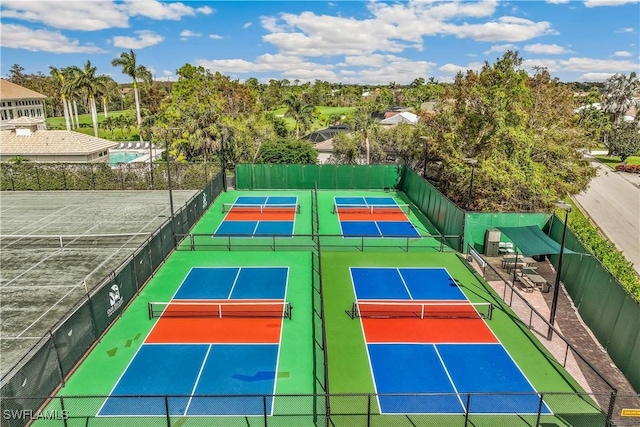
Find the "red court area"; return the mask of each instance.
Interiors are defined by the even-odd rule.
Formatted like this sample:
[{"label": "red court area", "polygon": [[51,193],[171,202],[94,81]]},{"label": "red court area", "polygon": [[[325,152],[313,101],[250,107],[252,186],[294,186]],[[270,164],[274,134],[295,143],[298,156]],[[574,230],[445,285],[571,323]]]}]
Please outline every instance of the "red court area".
[{"label": "red court area", "polygon": [[276,209],[271,210],[269,209],[265,209],[261,212],[258,210],[239,207],[234,207],[226,215],[225,220],[230,221],[294,221],[296,213],[294,209],[287,210],[281,209],[280,210]]},{"label": "red court area", "polygon": [[361,318],[367,343],[431,343],[435,344],[442,343],[495,343],[499,342],[493,333],[482,319],[424,318]]},{"label": "red court area", "polygon": [[279,344],[283,318],[181,318],[161,317],[158,322],[146,340],[147,343],[272,343]]},{"label": "red court area", "polygon": [[170,302],[162,311],[161,316],[146,341],[152,343],[279,343],[285,303],[281,301],[245,300],[186,300]]},{"label": "red court area", "polygon": [[339,220],[342,221],[408,221],[407,217],[401,210],[390,208],[380,211],[371,213],[371,212],[355,209],[339,210]]}]

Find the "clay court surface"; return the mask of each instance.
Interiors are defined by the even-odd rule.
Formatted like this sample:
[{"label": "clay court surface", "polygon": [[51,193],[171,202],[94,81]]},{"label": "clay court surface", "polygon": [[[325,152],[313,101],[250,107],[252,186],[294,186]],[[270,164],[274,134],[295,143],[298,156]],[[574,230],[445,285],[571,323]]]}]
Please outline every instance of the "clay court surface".
[{"label": "clay court surface", "polygon": [[[0,198],[0,235],[9,237],[0,242],[0,338],[1,342],[0,375],[4,373],[78,301],[85,296],[84,281],[89,289],[96,285],[128,257],[146,239],[145,235],[154,231],[170,217],[168,191],[51,191],[47,192],[3,192]],[[122,234],[143,233],[139,236],[113,237],[108,241],[77,238],[63,238],[63,248],[55,238],[35,242],[27,236],[51,236]],[[173,191],[174,207],[176,211],[194,195],[195,191]],[[22,238],[9,238],[13,235],[26,236]]]}]

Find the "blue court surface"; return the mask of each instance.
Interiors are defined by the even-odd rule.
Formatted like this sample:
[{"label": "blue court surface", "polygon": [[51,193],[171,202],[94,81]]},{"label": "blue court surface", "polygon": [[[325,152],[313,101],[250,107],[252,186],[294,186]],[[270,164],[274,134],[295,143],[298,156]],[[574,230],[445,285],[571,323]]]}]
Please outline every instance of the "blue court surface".
[{"label": "blue court surface", "polygon": [[[297,196],[238,196],[235,201],[232,208],[227,214],[224,219],[214,233],[215,236],[293,236],[296,208],[298,201]],[[244,211],[240,218],[234,212],[233,207],[244,209],[256,208],[256,212]],[[274,214],[273,209],[283,209],[279,214]],[[264,214],[259,211],[264,208]]]},{"label": "blue court surface", "polygon": [[[141,400],[135,395],[169,395],[168,401],[170,414],[183,416],[222,415],[263,415],[264,404],[262,396],[275,394],[275,384],[278,348],[276,344],[143,344],[99,412],[97,416],[164,416],[166,412],[164,398]],[[193,395],[238,395],[255,395],[209,399]],[[267,406],[271,414],[273,402],[269,396]]]},{"label": "blue court surface", "polygon": [[[153,332],[153,328],[145,342],[139,349],[121,376],[97,415],[102,416],[165,416],[167,402],[170,415],[191,416],[235,415],[263,415],[265,408],[262,395],[274,395],[279,343],[232,342],[228,343],[150,342],[149,337]],[[199,300],[285,300],[289,267],[195,267],[190,270],[173,297],[172,301]],[[196,328],[212,327],[210,323],[197,318],[189,325]],[[235,395],[228,397],[208,399],[202,395]],[[270,414],[273,408],[272,398],[268,397],[266,403]],[[164,397],[146,398],[132,396],[170,396],[166,403]]]},{"label": "blue court surface", "polygon": [[[339,211],[340,223],[343,237],[404,237],[421,238],[420,234],[406,215],[401,213],[400,207],[392,197],[334,197],[335,206]],[[362,217],[357,220],[349,219],[349,208],[357,210],[362,208],[366,209],[373,208],[380,208],[381,213],[371,212],[371,220],[362,220]],[[384,217],[389,213],[395,212],[394,207],[398,207],[397,214],[404,216],[405,220],[399,220],[395,214],[392,220]]]},{"label": "blue court surface", "polygon": [[217,267],[213,268],[194,267],[189,272],[173,298],[175,300],[203,300],[210,299],[214,300],[227,299],[260,299],[264,300],[275,299],[281,300],[285,298],[286,287],[288,276],[289,267]]},{"label": "blue court surface", "polygon": [[467,299],[445,268],[415,268],[353,267],[350,268],[355,294],[357,300],[456,300],[463,301]]},{"label": "blue court surface", "polygon": [[[419,343],[403,344],[368,344],[371,365],[375,375],[376,391],[380,394],[379,399],[381,413],[438,413],[442,414],[465,413],[467,402],[465,393],[487,393],[472,396],[468,409],[471,414],[537,414],[540,403],[540,397],[508,354],[501,344],[425,344]],[[392,393],[426,393],[419,396],[384,396]],[[541,413],[550,413],[549,408],[543,403]],[[437,395],[428,395],[428,393],[446,393]]]}]

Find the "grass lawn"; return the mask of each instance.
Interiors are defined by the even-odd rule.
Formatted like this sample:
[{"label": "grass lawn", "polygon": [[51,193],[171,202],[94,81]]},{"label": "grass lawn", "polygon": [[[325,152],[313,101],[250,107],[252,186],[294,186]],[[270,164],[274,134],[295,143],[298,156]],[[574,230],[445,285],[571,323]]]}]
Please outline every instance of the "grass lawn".
[{"label": "grass lawn", "polygon": [[[339,114],[346,115],[354,111],[356,109],[353,107],[335,107],[319,106],[315,107],[320,111],[321,115],[320,120],[315,120],[311,127],[311,131],[313,131],[327,127],[327,122],[330,116],[334,114]],[[277,116],[284,116],[287,109],[286,107],[282,107],[275,110],[270,111]],[[284,117],[284,121],[285,120],[289,129],[295,129],[295,122],[292,118]]]},{"label": "grass lawn", "polygon": [[[597,155],[594,157],[602,163],[608,166],[613,169],[619,164],[621,164],[620,158],[616,156]],[[631,156],[627,158],[626,164],[640,164],[640,156]]]},{"label": "grass lawn", "polygon": [[[110,131],[100,128],[98,131],[98,137],[110,140],[125,141],[138,141],[139,139],[137,129],[133,125],[128,139],[120,129],[115,129],[112,135]],[[91,114],[82,114],[77,116],[81,127],[74,130],[84,134],[94,136]],[[52,117],[46,119],[47,128],[51,130],[62,130],[66,129],[65,121],[64,117]],[[127,113],[127,111],[110,111],[109,116],[119,116]],[[104,113],[98,113],[98,123],[101,123],[104,119]]]}]

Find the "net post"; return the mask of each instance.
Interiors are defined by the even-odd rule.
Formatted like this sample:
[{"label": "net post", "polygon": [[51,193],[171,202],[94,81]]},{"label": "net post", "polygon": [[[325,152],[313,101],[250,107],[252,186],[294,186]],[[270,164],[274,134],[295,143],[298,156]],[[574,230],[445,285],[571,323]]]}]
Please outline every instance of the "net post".
[{"label": "net post", "polygon": [[193,234],[189,234],[190,240],[190,245],[191,251],[195,251],[195,243],[194,241],[195,239]]},{"label": "net post", "polygon": [[466,427],[468,426],[469,416],[469,411],[471,394],[467,392],[466,399],[465,414],[465,418],[464,427]]},{"label": "net post", "polygon": [[171,423],[169,407],[168,397],[166,394],[164,397],[165,410],[167,425],[169,427],[171,427]]},{"label": "net post", "polygon": [[61,413],[60,415],[62,419],[64,427],[68,427],[68,417],[67,412],[65,408],[64,401],[64,397],[60,395],[60,399]]},{"label": "net post", "polygon": [[149,319],[150,319],[154,318],[152,316],[152,302],[150,302],[146,303],[148,304],[148,309]]},{"label": "net post", "polygon": [[61,248],[65,247],[63,245],[63,240],[62,235],[59,236],[60,248]]},{"label": "net post", "polygon": [[425,303],[421,304],[421,317],[419,318],[424,319],[425,304],[423,304]]},{"label": "net post", "polygon": [[371,424],[371,394],[369,393],[367,397],[368,397],[367,402],[367,427],[369,427]]}]

